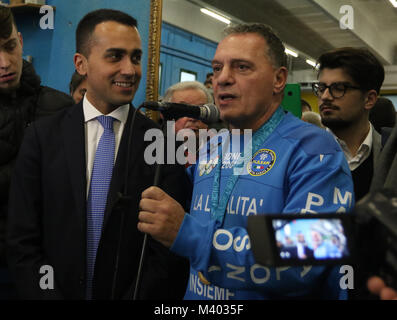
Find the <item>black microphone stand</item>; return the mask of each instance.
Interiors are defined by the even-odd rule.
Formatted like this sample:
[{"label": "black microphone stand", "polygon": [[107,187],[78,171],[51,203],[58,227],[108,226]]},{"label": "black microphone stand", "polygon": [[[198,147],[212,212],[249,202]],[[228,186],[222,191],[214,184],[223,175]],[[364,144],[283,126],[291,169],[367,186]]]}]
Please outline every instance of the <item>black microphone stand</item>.
[{"label": "black microphone stand", "polygon": [[[114,214],[120,213],[120,225],[118,242],[115,265],[114,270],[112,282],[112,286],[111,299],[115,301],[116,295],[116,288],[119,270],[119,264],[121,248],[122,240],[123,236],[125,215],[131,200],[131,196],[128,195],[128,181],[130,160],[131,146],[132,139],[134,126],[136,115],[143,106],[143,104],[133,111],[134,112],[128,134],[127,151],[125,177],[123,192],[118,192],[117,197],[114,208]],[[130,113],[133,107],[130,103]]]},{"label": "black microphone stand", "polygon": [[[146,252],[147,242],[147,235],[145,232],[144,236],[142,248],[139,265],[136,280],[134,293],[133,300],[138,300],[138,295],[140,287],[140,284],[144,262]],[[166,155],[164,152],[164,146],[167,139],[167,134],[166,125],[167,121],[173,119],[172,117],[168,117],[167,115],[163,113],[164,120],[161,127],[163,132],[164,142],[161,147],[160,154],[164,155],[166,160]],[[160,185],[162,172],[163,170],[163,165],[159,163],[156,163],[155,174],[153,185],[159,187]]]}]

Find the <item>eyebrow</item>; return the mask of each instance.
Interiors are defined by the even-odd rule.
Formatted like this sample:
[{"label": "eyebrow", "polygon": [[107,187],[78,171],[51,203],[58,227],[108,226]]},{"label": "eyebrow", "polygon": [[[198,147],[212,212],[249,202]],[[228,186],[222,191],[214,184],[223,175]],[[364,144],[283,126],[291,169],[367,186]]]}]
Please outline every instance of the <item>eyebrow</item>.
[{"label": "eyebrow", "polygon": [[[252,63],[251,61],[244,59],[232,59],[231,61],[232,65],[234,63],[244,62],[245,63]],[[223,63],[217,60],[212,60],[211,64],[221,64]]]},{"label": "eyebrow", "polygon": [[[333,81],[335,82],[331,82],[330,85],[337,84],[348,84],[352,85],[352,82],[348,81]],[[324,82],[319,81],[318,84],[322,84],[326,85],[326,83]]]},{"label": "eyebrow", "polygon": [[17,40],[18,39],[14,38],[9,40],[0,46],[2,46],[2,47],[6,46],[10,44],[12,44],[17,42]]},{"label": "eyebrow", "polygon": [[[106,50],[107,53],[116,52],[128,53],[127,52],[127,50],[123,48],[110,48]],[[134,49],[132,53],[134,55],[142,54],[142,50],[140,49]]]}]

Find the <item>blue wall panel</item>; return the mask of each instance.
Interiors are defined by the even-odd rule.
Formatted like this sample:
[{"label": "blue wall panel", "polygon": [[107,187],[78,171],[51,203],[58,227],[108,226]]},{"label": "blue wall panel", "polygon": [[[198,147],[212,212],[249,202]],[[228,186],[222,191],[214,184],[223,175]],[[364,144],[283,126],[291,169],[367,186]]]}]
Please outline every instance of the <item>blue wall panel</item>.
[{"label": "blue wall panel", "polygon": [[212,71],[211,62],[215,53],[217,45],[215,42],[210,41],[171,25],[167,23],[163,23],[162,28],[162,33],[160,53],[160,61],[162,65],[162,76],[160,86],[160,95],[164,95],[166,89],[170,86],[180,81],[180,73],[181,69],[191,71],[197,74],[197,81],[204,82],[206,78],[206,74]]},{"label": "blue wall panel", "polygon": [[24,55],[28,55],[33,57],[33,62],[37,73],[38,73],[44,81],[48,73],[49,64],[51,52],[51,45],[53,34],[53,30],[44,30],[40,29],[39,24],[40,17],[37,10],[37,13],[33,14],[28,13],[15,15],[15,17],[18,28],[22,35],[23,39],[23,49]]}]

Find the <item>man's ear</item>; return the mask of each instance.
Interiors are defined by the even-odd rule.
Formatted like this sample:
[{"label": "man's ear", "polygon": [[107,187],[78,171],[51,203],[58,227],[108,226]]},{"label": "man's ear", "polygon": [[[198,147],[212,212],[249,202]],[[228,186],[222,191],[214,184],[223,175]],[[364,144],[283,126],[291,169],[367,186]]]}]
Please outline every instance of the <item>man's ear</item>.
[{"label": "man's ear", "polygon": [[273,90],[273,94],[280,94],[284,89],[287,81],[288,71],[285,67],[281,67],[276,70],[274,75]]},{"label": "man's ear", "polygon": [[373,108],[377,100],[378,96],[377,91],[373,89],[369,91],[368,91],[365,96],[365,104],[364,108],[367,110],[369,110]]},{"label": "man's ear", "polygon": [[87,75],[87,65],[88,63],[86,58],[83,54],[77,53],[75,53],[74,58],[74,60],[75,68],[78,73],[83,76]]}]

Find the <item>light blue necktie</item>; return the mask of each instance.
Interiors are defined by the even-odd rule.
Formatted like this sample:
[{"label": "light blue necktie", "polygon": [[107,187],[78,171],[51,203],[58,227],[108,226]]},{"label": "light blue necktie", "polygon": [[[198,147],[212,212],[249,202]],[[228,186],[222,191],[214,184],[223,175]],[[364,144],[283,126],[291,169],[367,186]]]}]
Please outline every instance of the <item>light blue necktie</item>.
[{"label": "light blue necktie", "polygon": [[115,135],[113,129],[113,124],[114,118],[102,115],[96,118],[103,125],[104,131],[101,137],[96,150],[92,173],[90,186],[87,203],[87,299],[92,299],[92,285],[97,249],[101,235],[103,220],[112,173],[114,164],[115,144]]}]

